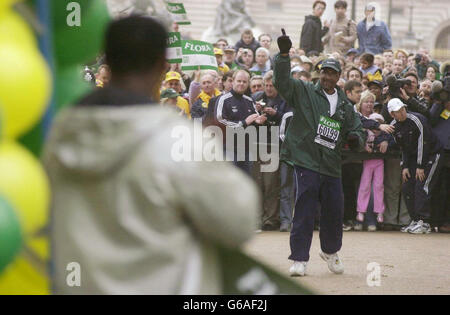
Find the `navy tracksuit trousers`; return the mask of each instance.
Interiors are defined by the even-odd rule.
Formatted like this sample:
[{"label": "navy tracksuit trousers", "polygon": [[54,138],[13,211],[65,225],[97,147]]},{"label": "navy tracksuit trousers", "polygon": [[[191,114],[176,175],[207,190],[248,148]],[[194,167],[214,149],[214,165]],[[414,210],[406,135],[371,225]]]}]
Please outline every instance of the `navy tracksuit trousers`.
[{"label": "navy tracksuit trousers", "polygon": [[314,221],[319,202],[321,206],[320,229],[320,238],[321,250],[327,254],[333,254],[339,251],[342,245],[343,203],[343,195],[341,178],[330,177],[298,166],[294,166],[296,189],[295,210],[290,238],[291,255],[289,257],[290,260],[299,261],[309,261],[309,253],[313,235]]},{"label": "navy tracksuit trousers", "polygon": [[405,197],[405,202],[411,219],[415,221],[422,220],[428,223],[430,221],[431,209],[431,203],[432,193],[438,181],[438,175],[440,172],[443,165],[442,163],[441,154],[432,155],[428,164],[424,167],[425,180],[422,182],[415,179],[417,167],[415,163],[409,169],[411,177],[407,182],[403,183],[402,187],[402,191]]}]

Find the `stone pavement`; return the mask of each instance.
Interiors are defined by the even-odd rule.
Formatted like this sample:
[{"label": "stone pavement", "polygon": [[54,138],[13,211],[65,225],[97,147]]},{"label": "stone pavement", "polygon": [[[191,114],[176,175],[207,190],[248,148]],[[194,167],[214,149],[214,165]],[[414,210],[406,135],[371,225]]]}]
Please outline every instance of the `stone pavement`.
[{"label": "stone pavement", "polygon": [[[329,272],[326,264],[318,255],[320,248],[319,233],[315,230],[312,244],[306,277],[296,277],[292,279],[322,294],[450,294],[450,234],[433,233],[426,235],[414,235],[397,232],[344,232],[343,243],[340,255],[345,267],[345,273],[341,275],[336,275]],[[288,276],[288,271],[292,262],[287,259],[290,253],[289,240],[289,233],[277,232],[263,232],[255,235],[253,239],[246,244],[245,249],[247,253]],[[368,275],[375,270],[367,271],[367,265],[372,262],[378,263],[381,271],[380,286],[368,286],[367,281]]]}]

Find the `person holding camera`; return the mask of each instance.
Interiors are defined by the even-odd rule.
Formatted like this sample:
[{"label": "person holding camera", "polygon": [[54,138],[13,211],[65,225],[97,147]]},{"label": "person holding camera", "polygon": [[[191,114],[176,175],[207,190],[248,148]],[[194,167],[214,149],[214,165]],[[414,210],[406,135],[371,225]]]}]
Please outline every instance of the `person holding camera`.
[{"label": "person holding camera", "polygon": [[[401,99],[406,106],[406,110],[409,112],[414,112],[419,113],[426,117],[429,117],[428,104],[425,99],[418,97],[418,76],[412,72],[408,72],[403,79],[398,79],[393,75],[391,75],[386,78],[386,82],[389,87],[388,94],[388,100],[395,98]],[[389,124],[392,120],[392,118],[388,112],[387,105],[385,105],[382,111],[382,115]]]},{"label": "person holding camera", "polygon": [[251,49],[241,48],[238,51],[236,58],[236,64],[238,65],[239,69],[249,70],[253,67],[254,63],[254,53]]},{"label": "person holding camera", "polygon": [[422,52],[424,53],[420,53],[416,54],[414,59],[415,61],[415,67],[416,67],[419,79],[422,80],[426,78],[427,70],[430,65],[434,65],[435,69],[439,69],[440,67],[439,63],[436,61],[431,59],[427,52]]},{"label": "person holding camera", "polygon": [[430,220],[431,210],[430,203],[442,162],[441,156],[443,147],[436,135],[432,131],[431,126],[423,115],[416,113],[407,113],[406,106],[399,98],[395,98],[389,101],[388,106],[389,113],[394,119],[391,124],[395,127],[394,137],[395,141],[402,151],[402,176],[403,182],[402,189],[409,214],[412,220],[408,226],[401,229],[402,232],[408,232],[414,234],[427,234],[431,232]]},{"label": "person holding camera", "polygon": [[290,241],[291,253],[289,259],[295,261],[289,271],[291,276],[305,276],[313,234],[315,214],[320,202],[321,206],[320,231],[321,250],[320,257],[327,262],[329,270],[334,273],[339,274],[344,273],[344,267],[337,253],[342,248],[343,198],[341,177],[342,147],[347,142],[352,150],[363,149],[365,136],[359,117],[341,89],[336,86],[341,74],[341,66],[338,60],[330,58],[323,61],[320,71],[320,81],[316,84],[293,79],[290,75],[290,66],[289,51],[293,44],[282,28],[283,35],[278,38],[278,45],[281,52],[275,57],[273,84],[280,94],[293,109],[294,114],[282,148],[281,159],[294,166],[297,186],[297,193]]}]

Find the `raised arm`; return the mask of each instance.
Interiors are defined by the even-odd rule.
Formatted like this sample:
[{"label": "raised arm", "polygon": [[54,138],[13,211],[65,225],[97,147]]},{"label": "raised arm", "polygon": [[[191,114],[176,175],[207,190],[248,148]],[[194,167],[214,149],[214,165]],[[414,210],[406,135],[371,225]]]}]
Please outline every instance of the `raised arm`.
[{"label": "raised arm", "polygon": [[289,55],[289,51],[292,46],[292,43],[288,36],[287,37],[283,28],[282,30],[283,35],[278,38],[278,45],[280,50],[279,54],[275,56],[274,61],[274,75],[272,80],[274,86],[280,94],[287,102],[288,104],[292,104],[296,103],[293,98],[295,87],[303,87],[303,83],[299,80],[292,79],[290,72],[291,68]]}]

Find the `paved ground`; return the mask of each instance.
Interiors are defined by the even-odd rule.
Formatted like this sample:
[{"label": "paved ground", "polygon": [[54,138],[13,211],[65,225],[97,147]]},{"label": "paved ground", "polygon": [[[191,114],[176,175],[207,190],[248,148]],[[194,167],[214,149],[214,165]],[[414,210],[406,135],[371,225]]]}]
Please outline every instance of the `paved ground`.
[{"label": "paved ground", "polygon": [[[322,294],[450,294],[450,234],[433,233],[428,235],[413,235],[397,232],[344,232],[343,245],[340,255],[345,267],[345,273],[341,275],[336,275],[329,272],[326,264],[318,255],[320,249],[319,234],[315,230],[311,250],[311,255],[306,277],[297,277],[292,279]],[[263,232],[256,235],[246,246],[247,253],[279,271],[287,275],[292,262],[287,259],[290,253],[289,242],[289,233],[271,232]],[[370,272],[366,270],[369,262],[375,262],[380,265],[381,273],[381,286],[368,287],[366,279]]]}]

